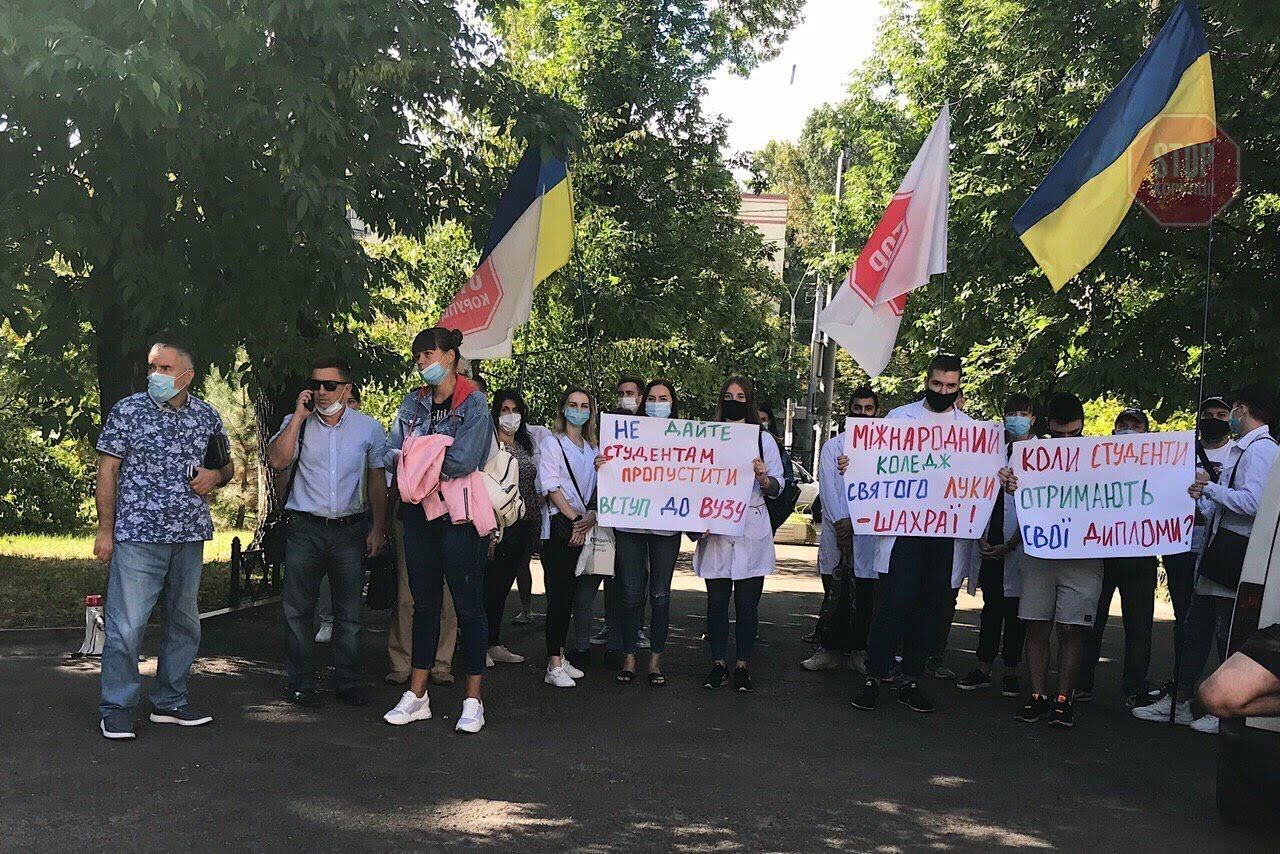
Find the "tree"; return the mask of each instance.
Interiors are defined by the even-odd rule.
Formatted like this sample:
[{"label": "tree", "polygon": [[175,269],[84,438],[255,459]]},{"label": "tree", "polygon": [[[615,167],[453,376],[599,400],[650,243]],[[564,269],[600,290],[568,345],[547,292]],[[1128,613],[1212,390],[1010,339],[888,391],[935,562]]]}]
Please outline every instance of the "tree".
[{"label": "tree", "polygon": [[[838,276],[850,268],[945,99],[953,103],[952,193],[950,274],[911,296],[894,360],[880,386],[890,392],[915,391],[925,362],[941,347],[967,356],[969,397],[990,408],[1006,390],[1069,388],[1087,397],[1110,395],[1166,413],[1193,405],[1200,367],[1207,233],[1163,231],[1135,207],[1100,258],[1060,293],[1054,295],[1011,229],[1011,218],[1161,26],[1173,3],[1146,0],[1027,2],[1023,0],[925,0],[891,3],[872,59],[854,75],[846,101],[813,113],[797,147],[799,163],[788,166],[775,148],[757,159],[763,182],[801,188],[813,203],[798,206],[799,262]],[[1275,376],[1277,240],[1280,217],[1280,166],[1273,156],[1280,144],[1275,101],[1279,55],[1275,18],[1240,0],[1203,0],[1202,7],[1213,55],[1219,120],[1242,145],[1248,195],[1214,227],[1213,312],[1206,366],[1210,391],[1250,378]],[[833,205],[833,151],[843,145],[852,153],[843,205]],[[840,249],[833,256],[825,244],[834,232]]]},{"label": "tree", "polygon": [[485,366],[494,384],[524,384],[544,413],[566,384],[591,381],[589,363],[596,363],[596,381],[608,388],[621,370],[671,376],[693,414],[707,415],[725,371],[739,370],[756,378],[767,392],[785,393],[790,372],[785,364],[786,340],[777,315],[782,292],[763,264],[767,254],[756,231],[736,221],[740,192],[720,154],[726,140],[722,121],[703,112],[700,100],[708,76],[725,66],[744,71],[774,51],[799,14],[799,0],[740,0],[710,4],[697,0],[677,0],[661,4],[631,0],[523,0],[498,16],[498,30],[515,78],[578,108],[582,138],[570,161],[577,215],[577,247],[571,265],[538,288],[532,322],[517,335],[516,349],[531,355]]},{"label": "tree", "polygon": [[37,353],[54,354],[70,350],[96,363],[99,411],[138,387],[142,348],[163,329],[182,328],[206,361],[230,370],[241,346],[250,353],[249,383],[268,391],[318,348],[352,350],[383,368],[392,361],[345,334],[379,308],[377,283],[391,281],[392,268],[352,240],[348,211],[381,233],[420,234],[444,216],[467,220],[489,192],[496,129],[562,138],[570,132],[562,110],[511,81],[478,18],[463,18],[448,0],[297,0],[145,0],[139,4],[17,0],[0,9],[0,218],[0,310]]}]

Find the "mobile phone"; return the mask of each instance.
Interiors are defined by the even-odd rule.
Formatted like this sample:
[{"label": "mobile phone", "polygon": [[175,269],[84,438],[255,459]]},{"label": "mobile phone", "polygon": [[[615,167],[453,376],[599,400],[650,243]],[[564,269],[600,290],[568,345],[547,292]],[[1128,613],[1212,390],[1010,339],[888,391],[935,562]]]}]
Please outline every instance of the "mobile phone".
[{"label": "mobile phone", "polygon": [[313,391],[312,395],[304,404],[305,408],[309,411],[314,411],[315,407],[315,392]]},{"label": "mobile phone", "polygon": [[198,468],[194,465],[187,465],[185,472],[188,482],[189,482],[195,479],[198,473]]}]

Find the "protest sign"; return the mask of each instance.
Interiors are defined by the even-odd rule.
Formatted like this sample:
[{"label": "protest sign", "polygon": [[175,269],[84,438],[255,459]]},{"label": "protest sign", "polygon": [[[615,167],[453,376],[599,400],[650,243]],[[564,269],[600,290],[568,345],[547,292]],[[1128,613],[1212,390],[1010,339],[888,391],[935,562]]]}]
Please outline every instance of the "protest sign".
[{"label": "protest sign", "polygon": [[1032,556],[1046,558],[1095,558],[1161,555],[1189,551],[1195,506],[1187,491],[1195,476],[1194,433],[1186,432],[1025,441],[1014,445],[1012,467],[1018,479],[1016,506],[1025,551]]},{"label": "protest sign", "polygon": [[743,530],[754,479],[752,464],[759,456],[760,427],[755,424],[716,423],[631,416],[603,415],[601,421],[601,454],[607,461],[598,471],[598,521],[601,526],[636,529],[740,535]]},{"label": "protest sign", "polygon": [[1003,429],[995,423],[967,421],[932,423],[893,419],[857,419],[848,421],[844,454],[849,457],[845,480],[850,517],[856,534],[977,539],[984,533],[1000,490],[998,472],[1005,464]]}]

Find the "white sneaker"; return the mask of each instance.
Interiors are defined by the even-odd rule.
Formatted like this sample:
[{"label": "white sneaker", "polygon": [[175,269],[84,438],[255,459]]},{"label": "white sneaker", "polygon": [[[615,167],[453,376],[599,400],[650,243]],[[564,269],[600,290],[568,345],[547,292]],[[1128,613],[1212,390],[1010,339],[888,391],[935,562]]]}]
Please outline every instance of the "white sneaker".
[{"label": "white sneaker", "polygon": [[1190,728],[1197,732],[1209,734],[1217,734],[1219,731],[1219,718],[1211,714],[1207,714],[1195,720],[1190,724]]},{"label": "white sneaker", "polygon": [[575,666],[566,658],[562,658],[562,662],[561,667],[572,679],[577,680],[585,677],[585,672]]},{"label": "white sneaker", "polygon": [[498,645],[488,649],[488,658],[490,663],[494,662],[514,664],[525,662],[525,657],[510,651],[504,646]]},{"label": "white sneaker", "polygon": [[637,634],[637,648],[644,650],[650,649],[651,644],[649,639],[643,628],[639,628]]},{"label": "white sneaker", "polygon": [[412,691],[405,691],[397,705],[383,716],[384,721],[390,724],[399,726],[420,720],[429,720],[432,716],[430,708],[429,697],[426,693],[420,698],[414,695]]},{"label": "white sneaker", "polygon": [[560,688],[570,688],[575,687],[576,683],[563,666],[546,670],[544,678],[544,683]]},{"label": "white sneaker", "polygon": [[464,700],[462,711],[455,725],[455,732],[477,733],[485,726],[484,708],[481,702],[471,697]]},{"label": "white sneaker", "polygon": [[841,656],[837,653],[823,649],[819,649],[815,654],[801,662],[801,666],[808,671],[816,671],[837,669],[840,665],[841,661]]},{"label": "white sneaker", "polygon": [[316,643],[325,644],[330,643],[332,639],[333,627],[332,623],[322,622],[316,634],[314,639]]},{"label": "white sneaker", "polygon": [[[1158,723],[1167,723],[1169,720],[1172,701],[1170,696],[1166,695],[1156,702],[1149,705],[1135,708],[1131,711],[1132,716],[1140,720]],[[1192,724],[1194,717],[1191,711],[1190,700],[1178,703],[1174,717],[1175,724],[1185,726]]]}]

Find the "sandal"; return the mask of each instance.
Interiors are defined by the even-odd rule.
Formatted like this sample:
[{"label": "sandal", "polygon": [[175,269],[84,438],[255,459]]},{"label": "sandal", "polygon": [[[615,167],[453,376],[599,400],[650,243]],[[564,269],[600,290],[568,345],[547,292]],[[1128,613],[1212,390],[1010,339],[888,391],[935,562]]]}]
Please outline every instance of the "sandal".
[{"label": "sandal", "polygon": [[650,686],[659,687],[666,685],[666,677],[660,672],[652,672],[648,674],[648,682]]},{"label": "sandal", "polygon": [[629,684],[635,679],[635,673],[630,670],[622,670],[617,672],[615,676],[616,681],[623,684]]}]

